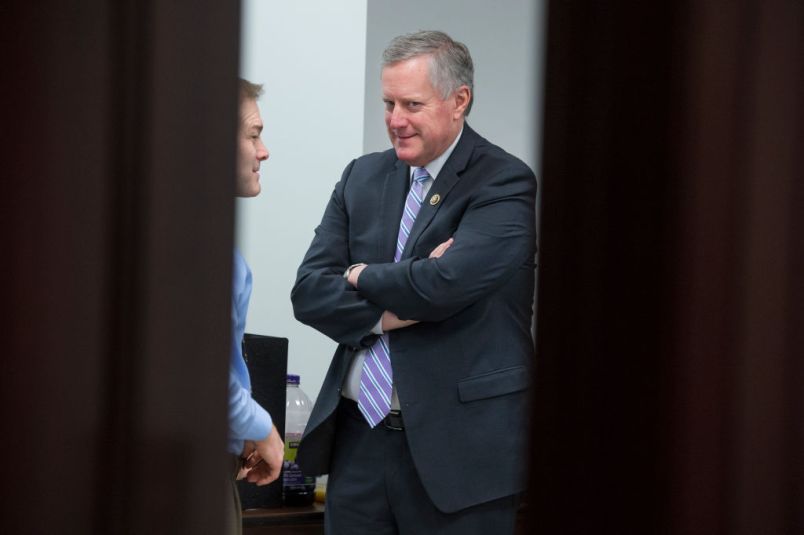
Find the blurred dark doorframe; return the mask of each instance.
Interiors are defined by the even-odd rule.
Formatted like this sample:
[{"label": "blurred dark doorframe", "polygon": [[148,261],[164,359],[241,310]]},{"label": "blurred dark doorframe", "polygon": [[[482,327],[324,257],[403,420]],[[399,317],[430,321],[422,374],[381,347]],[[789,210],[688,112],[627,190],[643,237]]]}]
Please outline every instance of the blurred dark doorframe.
[{"label": "blurred dark doorframe", "polygon": [[229,328],[231,251],[233,236],[233,181],[239,45],[240,2],[191,1],[104,2],[96,0],[46,0],[4,3],[0,19],[4,70],[2,138],[2,277],[4,309],[1,394],[3,504],[0,525],[3,533],[219,533],[223,524],[226,361]]},{"label": "blurred dark doorframe", "polygon": [[532,533],[804,534],[804,277],[804,161],[800,158],[804,140],[804,3],[781,1],[635,3],[551,2],[549,8],[540,268],[538,359],[529,516]]}]

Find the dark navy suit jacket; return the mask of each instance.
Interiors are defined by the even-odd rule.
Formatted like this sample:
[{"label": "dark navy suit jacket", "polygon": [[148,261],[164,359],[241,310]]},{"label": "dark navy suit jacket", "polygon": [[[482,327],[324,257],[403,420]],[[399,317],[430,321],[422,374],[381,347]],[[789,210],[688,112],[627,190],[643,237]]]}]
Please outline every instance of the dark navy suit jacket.
[{"label": "dark navy suit jacket", "polygon": [[[299,464],[312,474],[328,473],[335,428],[334,412],[341,398],[341,388],[355,354],[375,341],[370,332],[385,309],[395,312],[400,319],[416,319],[421,323],[389,333],[392,367],[412,457],[427,493],[438,508],[446,513],[523,491],[527,466],[524,451],[528,437],[526,411],[533,347],[531,328],[534,281],[536,178],[526,164],[487,141],[466,125],[460,140],[427,194],[399,263],[392,262],[399,224],[409,182],[409,166],[397,159],[394,150],[366,155],[349,163],[336,187],[301,266],[291,296],[296,317],[339,343],[310,419],[298,453]],[[360,262],[367,263],[355,289],[341,277],[347,266]],[[440,259],[428,259],[429,252],[452,236],[455,242]]]}]

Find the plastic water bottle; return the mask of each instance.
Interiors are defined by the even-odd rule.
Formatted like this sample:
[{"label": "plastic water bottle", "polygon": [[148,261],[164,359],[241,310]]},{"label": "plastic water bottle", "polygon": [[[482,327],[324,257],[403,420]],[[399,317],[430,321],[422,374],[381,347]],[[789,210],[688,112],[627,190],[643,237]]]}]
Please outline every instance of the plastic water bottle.
[{"label": "plastic water bottle", "polygon": [[326,500],[326,493],[328,478],[328,474],[324,474],[316,478],[315,493],[315,502],[319,503],[324,504]]},{"label": "plastic water bottle", "polygon": [[300,389],[300,376],[287,374],[286,397],[285,451],[283,467],[283,503],[288,506],[307,506],[313,503],[315,496],[315,478],[311,476],[304,477],[296,461],[297,450],[312,409],[311,399]]}]

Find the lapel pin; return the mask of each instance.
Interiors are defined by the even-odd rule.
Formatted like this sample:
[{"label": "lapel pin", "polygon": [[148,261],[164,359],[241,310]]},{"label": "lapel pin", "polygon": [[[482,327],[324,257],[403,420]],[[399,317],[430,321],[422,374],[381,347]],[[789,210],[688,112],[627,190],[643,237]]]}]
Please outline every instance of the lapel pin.
[{"label": "lapel pin", "polygon": [[434,206],[438,204],[440,201],[440,195],[436,193],[437,194],[432,195],[429,201],[430,205]]}]

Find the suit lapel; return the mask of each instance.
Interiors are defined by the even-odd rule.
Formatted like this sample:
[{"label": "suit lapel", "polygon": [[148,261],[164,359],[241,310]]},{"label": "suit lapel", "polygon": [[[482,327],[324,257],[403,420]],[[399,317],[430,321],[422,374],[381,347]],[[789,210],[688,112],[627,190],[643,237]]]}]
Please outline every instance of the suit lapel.
[{"label": "suit lapel", "polygon": [[378,212],[380,232],[378,238],[378,256],[381,262],[392,262],[394,257],[400,221],[408,187],[410,168],[403,162],[397,160],[395,168],[388,172],[386,176],[380,203],[376,208]]},{"label": "suit lapel", "polygon": [[459,175],[466,167],[476,142],[479,137],[466,123],[461,138],[425,197],[405,247],[402,258],[408,258],[413,250],[418,239],[428,226],[439,209],[447,200],[448,194],[459,180]]},{"label": "suit lapel", "polygon": [[420,210],[415,221],[403,253],[402,258],[406,258],[410,256],[420,236],[428,226],[439,209],[444,203],[449,192],[459,179],[458,175],[452,171],[445,165],[440,172],[438,177],[423,200]]}]

